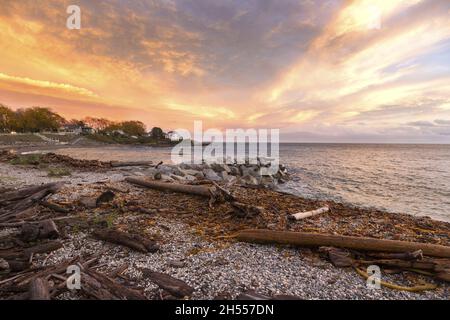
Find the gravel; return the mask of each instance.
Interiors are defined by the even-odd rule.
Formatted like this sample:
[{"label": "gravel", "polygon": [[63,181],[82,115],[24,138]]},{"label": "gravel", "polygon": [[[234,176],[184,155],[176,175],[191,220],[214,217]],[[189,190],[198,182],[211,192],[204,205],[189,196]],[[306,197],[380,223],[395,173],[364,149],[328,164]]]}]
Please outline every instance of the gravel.
[{"label": "gravel", "polygon": [[[166,273],[185,281],[196,289],[191,299],[212,299],[217,296],[227,293],[234,298],[245,291],[251,289],[269,296],[280,294],[298,296],[303,299],[450,299],[448,285],[442,284],[436,290],[419,293],[412,293],[387,289],[367,289],[365,280],[352,269],[338,269],[308,250],[241,243],[226,243],[208,242],[192,233],[190,227],[182,222],[167,219],[158,215],[156,224],[146,227],[146,232],[162,236],[160,252],[143,254],[124,247],[106,243],[93,239],[83,232],[70,232],[64,242],[64,247],[48,255],[37,255],[34,260],[37,265],[43,264],[50,265],[64,261],[73,257],[91,254],[101,255],[99,263],[106,266],[101,271],[113,270],[126,263],[129,267],[123,274],[130,279],[132,284],[143,289],[148,298],[155,299],[160,298],[160,291],[157,286],[143,276],[141,271],[143,268]],[[5,164],[0,164],[0,177],[6,176],[13,186],[18,183],[35,184],[68,179],[60,178],[49,178],[39,169],[20,168]],[[120,181],[126,175],[125,171],[114,171],[103,173],[74,173],[70,179],[73,185],[81,184],[84,192],[90,188],[85,187],[98,181]],[[394,275],[383,275],[383,280],[396,283],[404,283],[404,278]],[[74,299],[78,298],[76,294],[68,293],[59,298]],[[0,231],[0,237],[5,236],[12,231],[8,229]]]}]

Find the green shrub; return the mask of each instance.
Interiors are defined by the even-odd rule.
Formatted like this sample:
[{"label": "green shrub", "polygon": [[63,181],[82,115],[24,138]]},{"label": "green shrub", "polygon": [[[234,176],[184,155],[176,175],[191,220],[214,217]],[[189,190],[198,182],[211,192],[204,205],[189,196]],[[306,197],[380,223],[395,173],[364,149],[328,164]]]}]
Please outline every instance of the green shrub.
[{"label": "green shrub", "polygon": [[69,176],[71,175],[71,171],[69,169],[62,167],[54,167],[48,169],[48,176],[51,177],[56,177]]}]

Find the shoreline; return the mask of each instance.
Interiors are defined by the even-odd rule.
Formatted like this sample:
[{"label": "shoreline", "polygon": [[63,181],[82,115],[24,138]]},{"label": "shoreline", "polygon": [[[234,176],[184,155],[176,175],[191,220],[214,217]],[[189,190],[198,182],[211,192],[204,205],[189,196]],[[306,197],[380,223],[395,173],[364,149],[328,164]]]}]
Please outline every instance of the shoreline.
[{"label": "shoreline", "polygon": [[[103,170],[73,169],[71,177],[49,177],[42,168],[30,166],[15,166],[0,162],[0,177],[10,177],[2,182],[3,187],[13,187],[60,181],[69,181],[61,191],[51,196],[49,200],[61,204],[71,204],[74,212],[83,218],[57,223],[65,235],[62,248],[49,254],[39,254],[34,257],[34,265],[39,266],[56,264],[77,256],[83,256],[101,252],[98,270],[107,274],[126,264],[126,270],[120,274],[128,283],[142,291],[148,299],[172,298],[146,277],[147,270],[162,272],[184,281],[195,289],[191,299],[212,299],[218,296],[233,299],[251,289],[266,296],[293,295],[303,299],[449,299],[449,284],[409,272],[394,274],[383,273],[383,280],[406,285],[416,284],[420,281],[437,284],[440,288],[420,293],[411,293],[383,288],[379,290],[370,290],[366,288],[365,280],[351,268],[336,268],[328,261],[321,258],[319,252],[315,249],[273,245],[260,245],[237,242],[226,238],[243,229],[258,228],[346,235],[450,245],[450,224],[427,218],[352,207],[331,201],[320,201],[293,196],[266,189],[258,189],[236,186],[229,190],[247,202],[266,208],[264,216],[239,218],[229,213],[230,209],[226,204],[218,204],[211,208],[205,200],[198,197],[139,188],[123,181],[127,177],[145,178],[151,175],[151,168],[141,167],[117,168]],[[137,232],[156,240],[161,247],[160,252],[145,254],[93,238],[92,232],[102,227],[104,223],[124,231]],[[86,208],[79,204],[81,198],[95,196],[106,190],[114,190],[115,196],[114,201],[95,208]],[[332,212],[296,222],[290,221],[288,215],[295,212],[313,210],[326,204],[330,206]],[[18,229],[0,228],[0,238],[15,234]],[[80,299],[82,295],[66,292],[59,299]],[[45,209],[39,209],[47,214],[56,215]],[[143,207],[150,212],[136,210]]]}]

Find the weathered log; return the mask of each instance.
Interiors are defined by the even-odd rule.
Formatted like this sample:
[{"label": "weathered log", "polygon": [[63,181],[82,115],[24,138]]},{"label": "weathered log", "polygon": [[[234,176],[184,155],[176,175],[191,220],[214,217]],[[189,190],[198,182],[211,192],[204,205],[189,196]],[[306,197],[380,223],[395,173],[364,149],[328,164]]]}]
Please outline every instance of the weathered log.
[{"label": "weathered log", "polygon": [[146,253],[151,252],[155,252],[159,250],[159,246],[157,245],[155,241],[148,239],[136,234],[132,234],[116,230],[111,230],[108,229],[104,230],[98,230],[94,231],[93,236],[101,240],[125,246],[138,251]]},{"label": "weathered log", "polygon": [[400,252],[422,250],[425,255],[433,256],[437,257],[450,258],[450,247],[446,246],[422,243],[391,240],[386,240],[363,237],[319,234],[300,232],[280,231],[251,229],[239,232],[236,237],[239,241],[259,243],[273,243],[315,247],[326,246],[332,246],[367,251]]},{"label": "weathered log", "polygon": [[51,220],[45,220],[37,224],[35,223],[26,223],[22,225],[21,232],[20,236],[22,240],[27,241],[34,241],[38,239],[54,239],[58,238],[60,234],[58,229],[55,223]]},{"label": "weathered log", "polygon": [[292,219],[299,220],[314,216],[324,213],[328,212],[330,210],[328,206],[324,206],[324,207],[314,210],[305,212],[301,212],[294,214],[293,214],[290,216]]},{"label": "weathered log", "polygon": [[31,264],[30,264],[29,260],[8,260],[9,270],[10,268],[11,272],[18,272],[29,269]]},{"label": "weathered log", "polygon": [[411,260],[419,260],[423,259],[423,252],[420,250],[416,250],[418,251],[399,253],[378,253],[380,252],[374,253],[368,253],[367,255],[371,257],[382,259],[390,259]]},{"label": "weathered log", "polygon": [[53,251],[57,250],[63,247],[63,246],[62,242],[58,241],[53,241],[38,245],[28,248],[23,251],[23,256],[25,257],[29,257],[33,254],[45,253],[49,253]]},{"label": "weathered log", "polygon": [[139,166],[152,166],[154,162],[150,161],[132,161],[126,162],[114,161],[110,161],[111,167],[120,167]]},{"label": "weathered log", "polygon": [[415,269],[429,271],[441,271],[446,269],[450,269],[450,260],[431,259],[428,258],[420,261],[412,261],[396,259],[384,259],[365,261],[358,261],[363,264],[376,265],[381,265],[403,269]]},{"label": "weathered log", "polygon": [[7,192],[0,195],[0,205],[4,204],[6,202],[16,201],[22,199],[26,198],[39,192],[45,190],[50,190],[54,192],[56,192],[63,185],[60,183],[50,183],[46,184],[35,186],[24,188],[17,190]]},{"label": "weathered log", "polygon": [[193,288],[183,281],[175,278],[169,275],[144,269],[143,272],[144,276],[147,277],[161,288],[167,291],[174,296],[181,298],[188,297],[186,296],[191,296],[195,289]]},{"label": "weathered log", "polygon": [[48,281],[42,278],[36,278],[31,281],[30,285],[29,294],[30,300],[50,300],[50,295],[49,290]]},{"label": "weathered log", "polygon": [[71,209],[65,208],[59,205],[52,202],[46,201],[42,201],[40,204],[45,207],[50,209],[56,212],[65,213],[69,213]]},{"label": "weathered log", "polygon": [[83,271],[81,279],[82,279],[82,289],[88,294],[93,296],[98,299],[106,299],[111,300],[111,299],[134,300],[146,300],[146,297],[140,292],[136,290],[128,288],[118,283],[109,277],[95,271],[91,269],[87,269]]},{"label": "weathered log", "polygon": [[183,184],[169,183],[160,182],[154,181],[147,181],[130,177],[125,179],[127,182],[152,189],[163,191],[170,191],[174,192],[187,194],[198,195],[204,197],[211,197],[214,188],[203,186],[196,186]]}]

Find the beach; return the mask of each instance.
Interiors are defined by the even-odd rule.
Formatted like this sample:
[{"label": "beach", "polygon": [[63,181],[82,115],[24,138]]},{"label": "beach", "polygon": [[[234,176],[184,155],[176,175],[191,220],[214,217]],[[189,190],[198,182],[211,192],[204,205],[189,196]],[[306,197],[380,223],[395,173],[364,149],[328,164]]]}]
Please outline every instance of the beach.
[{"label": "beach", "polygon": [[[246,229],[260,229],[375,238],[444,245],[450,245],[450,224],[429,218],[360,207],[330,200],[319,200],[286,193],[277,188],[267,188],[255,185],[236,183],[232,185],[223,184],[233,195],[247,204],[262,208],[263,214],[236,216],[227,202],[212,205],[202,197],[143,188],[125,181],[129,177],[151,181],[155,178],[155,168],[146,166],[112,167],[93,162],[78,162],[56,156],[60,164],[69,167],[70,175],[60,177],[50,176],[48,166],[39,161],[34,164],[12,164],[10,159],[0,162],[0,180],[4,189],[58,182],[65,182],[62,188],[46,200],[71,208],[70,212],[63,214],[42,207],[38,207],[39,215],[50,219],[67,216],[76,218],[56,221],[61,233],[62,247],[50,253],[33,255],[32,264],[36,267],[48,267],[79,257],[96,257],[96,271],[106,274],[114,274],[118,282],[141,291],[147,299],[175,299],[174,295],[152,281],[148,274],[154,272],[167,274],[186,283],[193,290],[189,299],[235,299],[252,291],[268,298],[287,297],[307,299],[449,299],[449,288],[446,282],[420,273],[383,267],[382,280],[411,288],[424,283],[436,285],[434,289],[415,293],[383,287],[376,289],[367,288],[366,280],[351,267],[337,268],[318,249],[276,245],[262,245],[235,241],[234,234]],[[150,253],[142,253],[124,246],[97,239],[93,234],[106,228],[139,234],[158,243],[159,251]],[[331,211],[300,221],[293,221],[288,217],[292,214],[316,209],[327,205]],[[114,192],[114,199],[98,206],[87,206],[83,199],[95,197],[107,191]],[[63,290],[56,299],[82,299],[87,297],[80,292]],[[9,239],[19,232],[18,228],[2,227],[0,239]],[[181,183],[167,171],[167,183]],[[3,290],[5,297],[18,296],[17,292]],[[7,279],[10,275],[1,277],[0,281]]]}]

